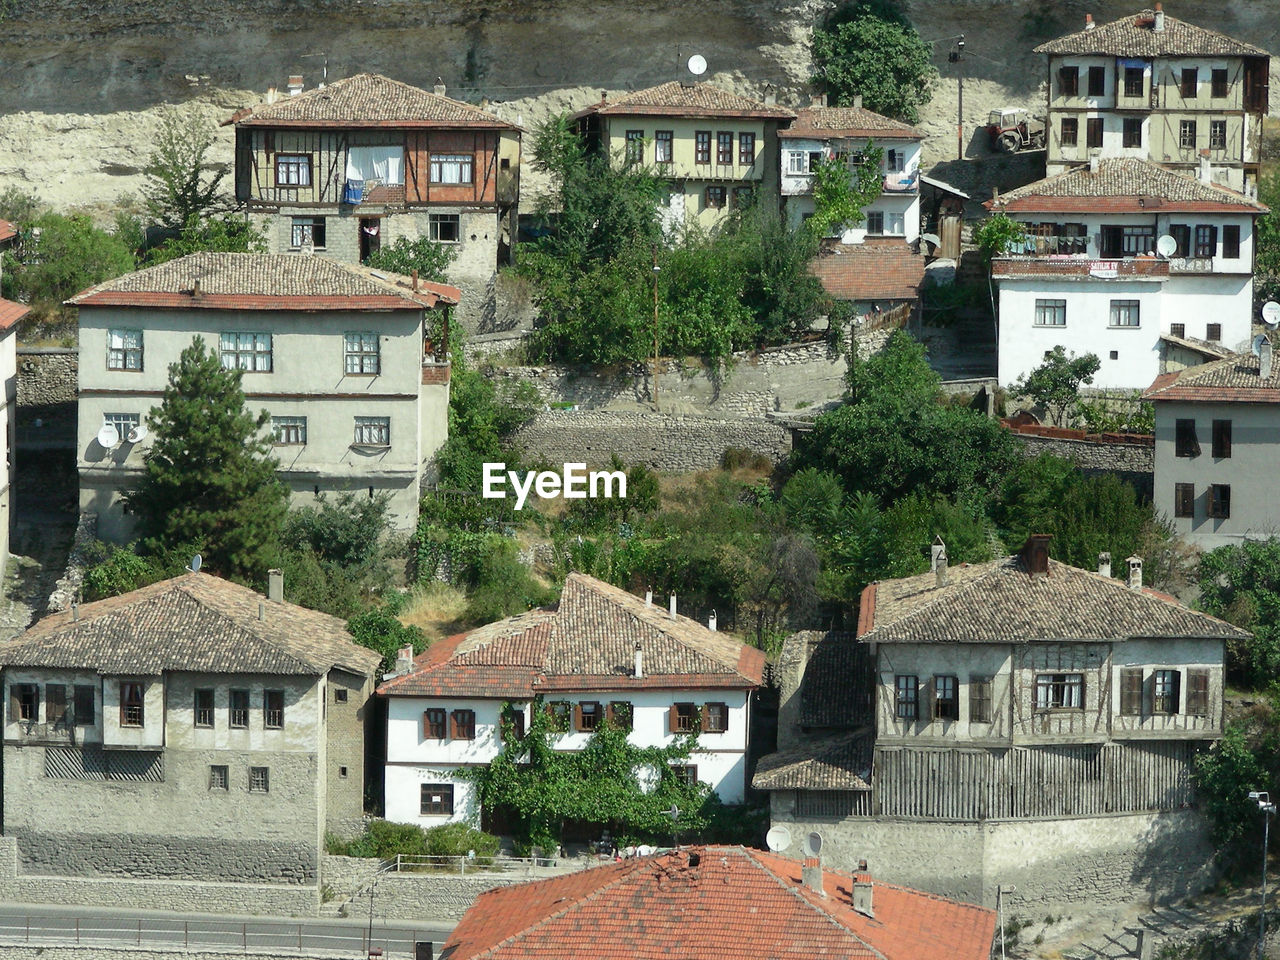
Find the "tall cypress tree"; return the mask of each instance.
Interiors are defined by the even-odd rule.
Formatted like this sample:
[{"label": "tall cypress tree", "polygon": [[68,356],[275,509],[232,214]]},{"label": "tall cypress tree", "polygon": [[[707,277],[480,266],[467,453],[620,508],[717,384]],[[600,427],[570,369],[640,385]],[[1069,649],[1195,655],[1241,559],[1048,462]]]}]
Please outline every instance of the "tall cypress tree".
[{"label": "tall cypress tree", "polygon": [[246,409],[240,370],[227,370],[198,336],[169,369],[169,380],[160,406],[147,417],[155,439],[144,459],[144,474],[124,499],[136,517],[144,552],[165,556],[180,548],[201,549],[211,570],[232,578],[261,582],[273,556],[288,502],[288,489],[276,478],[277,462],[271,455],[271,441],[262,431],[270,416],[265,410],[256,416]]}]

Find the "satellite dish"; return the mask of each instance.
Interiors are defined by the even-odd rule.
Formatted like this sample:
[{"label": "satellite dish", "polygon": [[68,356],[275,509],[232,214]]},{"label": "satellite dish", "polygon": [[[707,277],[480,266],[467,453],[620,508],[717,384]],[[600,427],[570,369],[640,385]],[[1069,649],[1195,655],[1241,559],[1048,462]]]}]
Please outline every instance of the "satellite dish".
[{"label": "satellite dish", "polygon": [[129,443],[137,443],[146,438],[148,434],[146,426],[142,423],[132,428],[127,435],[127,439]]},{"label": "satellite dish", "polygon": [[769,849],[775,853],[781,852],[789,847],[792,839],[790,831],[785,825],[778,825],[771,828],[766,835],[766,843]]},{"label": "satellite dish", "polygon": [[202,566],[202,558],[201,554],[197,553],[192,558],[189,569],[193,572],[198,572]]},{"label": "satellite dish", "polygon": [[1275,301],[1269,301],[1263,305],[1261,312],[1262,321],[1270,327],[1273,327],[1280,323],[1280,304]]},{"label": "satellite dish", "polygon": [[707,68],[707,62],[704,57],[698,54],[694,54],[688,60],[687,65],[689,72],[696,76],[700,76],[704,74]]},{"label": "satellite dish", "polygon": [[1255,356],[1260,356],[1261,348],[1264,343],[1268,342],[1268,339],[1265,334],[1259,334],[1253,338],[1251,346],[1251,353]]},{"label": "satellite dish", "polygon": [[119,442],[119,434],[116,428],[112,424],[104,422],[97,435],[97,442],[105,449],[113,449]]},{"label": "satellite dish", "polygon": [[1165,258],[1171,257],[1176,253],[1177,247],[1177,242],[1175,238],[1170,235],[1166,234],[1159,237],[1157,241],[1156,248],[1159,255]]},{"label": "satellite dish", "polygon": [[820,855],[821,850],[823,843],[822,837],[817,831],[808,833],[802,846],[806,857],[816,857]]}]

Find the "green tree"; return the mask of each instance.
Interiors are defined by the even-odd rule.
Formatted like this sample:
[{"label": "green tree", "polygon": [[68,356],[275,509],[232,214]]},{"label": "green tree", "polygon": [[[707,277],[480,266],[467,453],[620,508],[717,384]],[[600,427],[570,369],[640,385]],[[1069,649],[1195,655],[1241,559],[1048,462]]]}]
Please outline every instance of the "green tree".
[{"label": "green tree", "polygon": [[218,193],[227,168],[207,161],[207,155],[214,142],[214,127],[193,111],[184,112],[174,107],[162,115],[155,145],[145,168],[146,180],[142,192],[145,210],[155,223],[176,231],[186,228],[194,218],[199,222],[225,210],[228,202]]},{"label": "green tree", "polygon": [[973,240],[981,252],[984,262],[988,264],[994,258],[1004,255],[1026,239],[1025,225],[1011,218],[1002,212],[997,212],[981,222],[973,231]]},{"label": "green tree", "polygon": [[126,243],[116,236],[94,226],[88,217],[47,213],[34,220],[19,252],[5,251],[3,276],[4,297],[54,307],[90,286],[134,270],[134,258]]},{"label": "green tree", "polygon": [[1265,688],[1280,672],[1280,539],[1273,538],[1265,541],[1247,540],[1238,545],[1222,546],[1201,556],[1198,573],[1201,606],[1205,610],[1251,632],[1253,636],[1247,641],[1228,641],[1227,658],[1228,677],[1234,682],[1256,689]]},{"label": "green tree", "polygon": [[511,447],[516,432],[532,419],[540,405],[536,390],[526,381],[502,381],[496,385],[478,372],[466,368],[455,353],[450,394],[448,438],[437,454],[436,460],[439,486],[449,489],[476,492],[481,491],[484,462],[506,462],[509,469],[515,469],[519,462],[519,452]]},{"label": "green tree", "polygon": [[193,215],[176,236],[170,237],[146,253],[147,265],[154,265],[199,252],[264,253],[269,252],[265,232],[250,222],[246,217],[234,213],[202,218]]},{"label": "green tree", "polygon": [[815,212],[807,222],[809,229],[819,238],[827,236],[835,227],[852,225],[862,221],[864,208],[882,193],[883,183],[880,167],[884,152],[870,143],[860,157],[850,159],[839,155],[828,157],[824,156],[813,170],[813,193]]},{"label": "green tree", "polygon": [[1250,791],[1275,789],[1274,768],[1268,769],[1264,756],[1275,751],[1276,733],[1273,720],[1269,735],[1271,750],[1265,751],[1250,743],[1245,724],[1240,721],[1228,722],[1222,739],[1209,750],[1196,756],[1193,776],[1198,804],[1210,823],[1212,840],[1218,848],[1227,848],[1229,854],[1239,854],[1240,840],[1257,829],[1258,805],[1247,797]]},{"label": "green tree", "polygon": [[420,279],[426,281],[447,282],[446,271],[457,255],[457,246],[432,241],[424,236],[413,240],[400,236],[390,245],[372,252],[365,262],[367,266],[408,276],[416,270]]},{"label": "green tree", "polygon": [[812,49],[816,70],[812,81],[827,92],[834,105],[847,106],[859,95],[867,109],[910,123],[919,122],[919,107],[930,101],[937,73],[931,62],[931,48],[904,17],[889,5],[871,0],[856,0],[839,9],[814,33]]},{"label": "green tree", "polygon": [[14,186],[9,186],[0,190],[0,219],[5,219],[17,224],[27,224],[36,219],[44,210],[44,205],[34,194],[29,194]]},{"label": "green tree", "polygon": [[1079,356],[1067,353],[1062,345],[1056,345],[1043,362],[1012,384],[1009,389],[1011,396],[1027,396],[1048,411],[1054,424],[1062,426],[1078,400],[1081,386],[1091,383],[1101,364],[1097,354],[1087,353]]},{"label": "green tree", "polygon": [[427,644],[419,627],[402,625],[388,606],[381,605],[369,608],[353,616],[348,622],[348,629],[356,643],[381,654],[383,659],[379,674],[394,670],[397,651],[405,647],[412,647],[415,654],[422,652]]},{"label": "green tree", "polygon": [[1273,167],[1258,178],[1258,202],[1268,205],[1268,212],[1257,218],[1255,229],[1255,301],[1263,301],[1280,297],[1280,168]]},{"label": "green tree", "polygon": [[210,569],[231,578],[260,583],[277,552],[276,545],[288,505],[288,490],[277,478],[270,438],[262,432],[270,417],[265,410],[255,416],[246,409],[240,370],[227,370],[198,336],[169,369],[169,379],[160,404],[147,417],[155,439],[144,458],[142,475],[124,499],[136,517],[145,552],[155,555],[186,545],[202,549]]}]

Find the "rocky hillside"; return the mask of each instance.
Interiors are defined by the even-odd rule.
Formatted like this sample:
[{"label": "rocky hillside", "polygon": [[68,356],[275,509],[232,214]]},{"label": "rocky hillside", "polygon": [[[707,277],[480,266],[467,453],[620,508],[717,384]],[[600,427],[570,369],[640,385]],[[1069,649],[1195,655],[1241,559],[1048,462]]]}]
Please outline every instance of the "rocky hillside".
[{"label": "rocky hillside", "polygon": [[[811,25],[831,7],[831,0],[576,0],[93,0],[8,0],[0,27],[0,104],[0,186],[17,185],[61,207],[84,205],[105,209],[136,189],[161,108],[181,103],[219,120],[297,71],[314,85],[326,67],[331,78],[372,70],[429,88],[440,76],[455,97],[489,100],[499,113],[530,126],[548,113],[592,102],[602,89],[636,88],[683,75],[683,63],[694,51],[707,57],[710,79],[751,93],[773,88],[783,103],[805,102]],[[1134,11],[1138,2],[1052,0],[905,0],[905,8],[924,37],[937,40],[935,58],[942,76],[924,121],[929,162],[956,156],[957,66],[946,62],[954,34],[966,34],[964,113],[970,132],[993,105],[1039,103],[1045,66],[1030,47],[1082,24],[1086,9],[1103,21]],[[1269,0],[1170,0],[1167,12],[1278,49],[1280,28]],[[217,160],[230,161],[230,130],[225,128]]]}]

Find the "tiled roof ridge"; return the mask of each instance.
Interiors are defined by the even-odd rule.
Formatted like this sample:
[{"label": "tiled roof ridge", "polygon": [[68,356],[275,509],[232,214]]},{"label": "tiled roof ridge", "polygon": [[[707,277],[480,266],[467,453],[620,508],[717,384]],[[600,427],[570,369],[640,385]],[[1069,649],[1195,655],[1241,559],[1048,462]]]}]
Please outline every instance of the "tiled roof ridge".
[{"label": "tiled roof ridge", "polygon": [[[932,607],[939,602],[956,598],[966,597],[969,592],[968,588],[980,584],[1007,566],[1020,565],[1020,555],[1016,554],[973,566],[984,566],[988,568],[975,576],[960,583],[945,584],[941,587],[936,586],[936,580],[925,579],[936,575],[928,572],[901,579],[920,579],[924,585],[911,593],[893,597],[893,603],[905,598],[934,594],[929,600],[912,610],[908,611],[884,624],[876,624],[868,631],[859,630],[859,639],[882,626],[899,625],[910,621],[931,611]],[[882,582],[878,581],[870,586],[877,586]]]},{"label": "tiled roof ridge", "polygon": [[1154,399],[1159,392],[1174,386],[1196,386],[1197,382],[1215,374],[1221,370],[1241,362],[1246,357],[1252,355],[1240,352],[1231,354],[1208,363],[1196,365],[1159,375],[1145,393],[1144,398],[1150,397]]},{"label": "tiled roof ridge", "polygon": [[[1107,157],[1099,159],[1096,174],[1088,162],[1082,162],[1063,171],[1011,190],[987,202],[989,206],[996,208],[1032,197],[1045,197],[1051,199],[1070,198],[1071,194],[1056,194],[1046,191],[1046,187],[1082,176],[1101,177],[1119,170],[1127,171],[1131,168],[1148,171],[1148,183],[1158,187],[1151,175],[1171,177],[1182,186],[1220,196],[1196,201],[1178,200],[1156,191],[1146,191],[1142,195],[1166,200],[1171,203],[1186,202],[1210,202],[1214,199],[1246,208],[1266,209],[1263,205],[1238,192],[1220,184],[1207,182],[1142,157]],[[1128,196],[1129,192],[1121,190],[1113,194],[1074,194],[1079,197]]]},{"label": "tiled roof ridge", "polygon": [[[1099,44],[1105,43],[1109,35],[1130,28],[1137,29],[1139,19],[1155,18],[1155,9],[1151,6],[1146,6],[1138,11],[1092,27],[1076,30],[1033,47],[1033,53],[1075,53],[1079,55],[1084,51],[1060,50],[1055,48],[1068,45],[1075,41],[1088,38]],[[1263,49],[1222,32],[1166,14],[1164,16],[1166,33],[1172,28],[1182,28],[1193,33],[1226,41],[1244,50],[1256,51],[1259,56],[1267,53]],[[1177,56],[1171,53],[1164,56]],[[1192,56],[1195,52],[1184,55]]]}]

